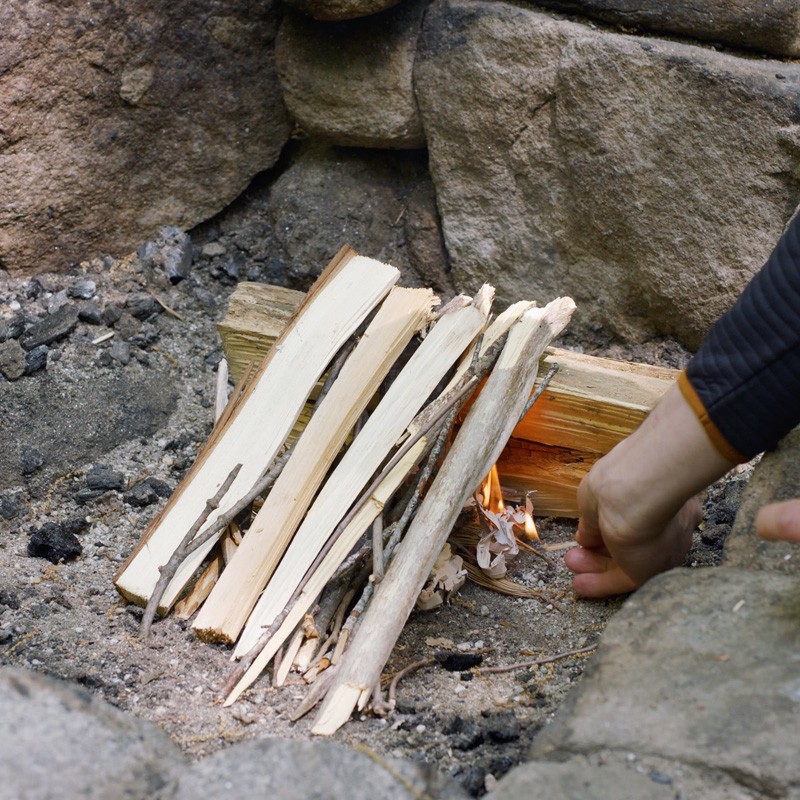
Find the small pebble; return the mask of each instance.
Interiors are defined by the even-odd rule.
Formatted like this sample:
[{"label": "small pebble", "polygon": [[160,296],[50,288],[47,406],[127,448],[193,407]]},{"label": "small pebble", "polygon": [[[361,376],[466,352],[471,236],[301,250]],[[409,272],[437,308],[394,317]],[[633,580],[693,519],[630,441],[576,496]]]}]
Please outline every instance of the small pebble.
[{"label": "small pebble", "polygon": [[96,294],[96,283],[92,280],[86,280],[82,280],[72,285],[68,290],[69,296],[78,299],[90,299]]}]

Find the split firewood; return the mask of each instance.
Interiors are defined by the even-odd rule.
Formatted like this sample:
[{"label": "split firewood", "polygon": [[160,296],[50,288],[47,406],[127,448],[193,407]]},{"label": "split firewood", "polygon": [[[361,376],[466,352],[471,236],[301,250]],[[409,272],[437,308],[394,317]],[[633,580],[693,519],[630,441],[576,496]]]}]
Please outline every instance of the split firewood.
[{"label": "split firewood", "polygon": [[545,347],[566,325],[575,306],[570,298],[560,298],[543,309],[531,309],[512,327],[502,353],[482,391],[470,410],[383,580],[379,585],[350,648],[324,701],[311,732],[330,735],[347,720],[356,706],[365,706],[405,622],[464,503],[498,458],[534,385],[539,359]]},{"label": "split firewood", "polygon": [[[300,579],[310,566],[337,524],[351,507],[428,397],[485,324],[488,312],[480,310],[479,301],[440,318],[391,384],[361,431],[327,479],[298,529],[283,559],[266,586],[260,580],[257,586],[238,587],[235,604],[225,603],[223,611],[211,624],[206,609],[225,580],[230,568],[226,571],[195,622],[195,628],[201,636],[234,639],[240,629],[243,613],[250,611],[253,602],[258,601],[237,644],[235,655],[243,655],[253,647],[263,629],[272,622],[288,602]],[[490,287],[484,287],[477,296],[493,293]]]},{"label": "split firewood", "polygon": [[[399,270],[356,254],[344,247],[318,280],[275,345],[266,356],[243,398],[226,424],[216,428],[195,464],[114,580],[118,589],[128,600],[143,603],[150,597],[159,577],[159,568],[168,561],[184,534],[235,463],[244,465],[221,506],[209,519],[209,525],[248,491],[285,442],[306,399],[335,354],[376,305],[382,300],[399,277]],[[169,609],[214,544],[213,538],[183,563],[164,593],[161,607]],[[264,408],[269,408],[270,425],[263,425]]]},{"label": "split firewood", "polygon": [[[435,298],[430,290],[395,288],[384,302],[325,397],[318,405],[286,466],[249,529],[238,552],[226,569],[200,612],[193,626],[201,638],[235,641],[265,586],[280,562],[318,490],[355,423],[377,390],[383,378],[418,330],[429,319]],[[290,549],[281,566],[284,571],[291,569],[294,550]],[[304,573],[307,565],[297,568],[297,581]]]},{"label": "split firewood", "polygon": [[295,599],[290,600],[269,628],[265,629],[250,651],[243,656],[239,665],[230,677],[223,691],[228,694],[224,706],[230,706],[260,675],[315,601],[338,567],[351,551],[363,533],[406,478],[425,450],[426,441],[423,437],[384,480],[339,537],[317,567],[305,577],[303,587]]},{"label": "split firewood", "polygon": [[217,580],[224,566],[224,559],[221,552],[217,552],[212,558],[201,575],[195,583],[189,593],[175,604],[173,612],[177,620],[187,620],[191,618],[210,593]]}]

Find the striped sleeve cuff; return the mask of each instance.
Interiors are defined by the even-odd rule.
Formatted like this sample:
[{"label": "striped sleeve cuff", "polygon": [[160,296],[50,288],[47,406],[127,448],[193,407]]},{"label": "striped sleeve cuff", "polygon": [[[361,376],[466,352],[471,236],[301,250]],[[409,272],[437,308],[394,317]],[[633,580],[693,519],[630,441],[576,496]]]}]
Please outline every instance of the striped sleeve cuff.
[{"label": "striped sleeve cuff", "polygon": [[710,417],[702,401],[690,381],[684,369],[678,377],[677,384],[684,398],[688,403],[715,448],[724,458],[737,463],[744,463],[750,460],[731,446],[725,437]]}]

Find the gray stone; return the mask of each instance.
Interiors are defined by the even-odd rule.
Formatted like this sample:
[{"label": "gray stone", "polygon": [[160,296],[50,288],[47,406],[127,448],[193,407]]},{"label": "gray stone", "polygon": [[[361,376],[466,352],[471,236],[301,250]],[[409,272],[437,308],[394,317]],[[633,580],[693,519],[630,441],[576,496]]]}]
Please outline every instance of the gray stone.
[{"label": "gray stone", "polygon": [[166,226],[159,231],[159,239],[154,242],[148,242],[139,249],[140,259],[148,266],[161,269],[173,285],[185,279],[190,273],[192,264],[193,248],[190,236],[180,228],[173,226]]},{"label": "gray stone", "polygon": [[158,501],[159,495],[153,487],[144,480],[132,487],[131,491],[124,496],[125,501],[134,506],[141,507],[146,507]]},{"label": "gray stone", "polygon": [[226,252],[226,248],[218,242],[211,242],[203,245],[201,252],[204,257],[209,258],[213,258],[224,255]]},{"label": "gray stone", "polygon": [[26,445],[22,445],[20,449],[20,471],[23,476],[27,476],[31,475],[41,468],[46,463],[46,457],[41,451],[33,447]]},{"label": "gray stone", "polygon": [[318,20],[327,21],[344,20],[376,14],[396,5],[400,0],[287,0],[286,4],[291,7]]},{"label": "gray stone", "polygon": [[755,531],[755,518],[759,509],[766,504],[800,497],[800,429],[796,429],[783,439],[775,450],[764,455],[755,468],[744,492],[732,531],[726,541],[724,552],[724,565],[753,569],[769,570],[796,575],[800,575],[800,553],[797,547],[785,542],[768,542],[758,537]]},{"label": "gray stone", "polygon": [[133,317],[139,320],[144,320],[154,314],[160,312],[162,308],[152,295],[145,293],[137,293],[129,296],[126,302],[126,309]]},{"label": "gray stone", "polygon": [[62,798],[84,798],[88,800],[108,800],[168,797],[185,762],[179,750],[164,733],[154,726],[123,713],[79,688],[36,674],[6,667],[0,670],[0,769],[3,776],[2,796],[19,800],[58,800]]},{"label": "gray stone", "polygon": [[102,308],[94,302],[81,303],[78,309],[78,314],[79,320],[92,325],[99,325],[103,323],[104,319]]},{"label": "gray stone", "polygon": [[16,380],[24,374],[26,364],[25,351],[16,339],[10,339],[0,344],[0,372],[6,378],[11,381]]},{"label": "gray stone", "polygon": [[607,800],[673,800],[676,793],[664,785],[660,785],[647,775],[635,772],[634,765],[611,764],[599,766],[591,764],[584,758],[574,758],[564,763],[552,763],[542,762],[525,764],[513,770],[501,780],[497,787],[486,796],[486,800],[586,800],[592,798]]},{"label": "gray stone", "polygon": [[46,345],[39,345],[26,353],[25,359],[26,363],[25,368],[25,374],[30,375],[35,373],[47,366],[48,356],[50,352],[50,348]]},{"label": "gray stone", "polygon": [[221,210],[245,188],[254,175],[274,165],[291,129],[274,72],[273,42],[279,16],[273,0],[181,0],[166,5],[160,0],[129,0],[92,6],[23,0],[0,4],[0,99],[3,203],[0,213],[0,262],[13,275],[27,271],[66,270],[72,263],[107,253],[118,257],[130,252],[165,223],[190,228]]},{"label": "gray stone", "polygon": [[180,778],[175,800],[195,800],[199,797],[268,797],[272,800],[295,800],[299,797],[322,798],[329,800],[409,800],[423,796],[456,800],[466,797],[457,785],[449,783],[425,765],[391,759],[373,758],[368,754],[328,741],[296,741],[274,738],[240,743],[193,764]]},{"label": "gray stone", "polygon": [[772,0],[768,3],[753,3],[746,0],[707,0],[702,4],[689,0],[672,0],[668,3],[658,0],[537,0],[537,5],[567,11],[584,13],[618,25],[680,34],[690,37],[755,49],[781,56],[800,56],[800,8],[794,0]]},{"label": "gray stone", "polygon": [[95,281],[88,279],[80,280],[68,288],[67,293],[70,297],[87,300],[92,298],[96,293],[96,285]]},{"label": "gray stone", "polygon": [[550,760],[603,748],[636,754],[645,753],[721,771],[743,785],[769,796],[783,796],[800,788],[800,776],[796,768],[797,743],[800,739],[800,677],[797,670],[797,654],[800,649],[800,580],[791,576],[723,567],[698,570],[678,569],[657,577],[630,598],[604,632],[601,645],[580,684],[559,711],[555,719],[534,741],[533,758]]},{"label": "gray stone", "polygon": [[78,310],[73,304],[65,304],[52,313],[30,327],[19,339],[21,345],[27,350],[32,350],[41,345],[47,345],[60,340],[69,335],[78,323]]},{"label": "gray stone", "polygon": [[131,356],[131,345],[127,342],[119,340],[114,340],[110,349],[110,354],[113,359],[126,366],[130,362]]},{"label": "gray stone", "polygon": [[94,464],[87,473],[86,478],[87,487],[92,490],[120,490],[124,489],[126,482],[123,474],[108,467],[102,464]]},{"label": "gray stone", "polygon": [[415,64],[415,89],[429,145],[431,171],[454,278],[459,289],[490,280],[498,287],[498,306],[528,295],[543,301],[570,293],[579,305],[571,328],[576,331],[606,325],[615,335],[636,341],[667,333],[694,348],[712,323],[730,305],[770,253],[796,203],[800,173],[800,133],[796,113],[800,97],[800,65],[742,58],[676,42],[610,33],[502,2],[436,0],[426,14]]},{"label": "gray stone", "polygon": [[4,342],[10,339],[16,339],[23,334],[25,322],[23,314],[17,313],[7,319],[0,321],[0,343]]},{"label": "gray stone", "polygon": [[[268,251],[273,259],[278,252],[282,255],[276,277],[285,285],[304,290],[334,255],[340,244],[348,243],[358,251],[393,265],[402,271],[401,284],[407,286],[430,286],[444,295],[453,293],[438,221],[434,195],[423,154],[343,150],[309,143],[300,150],[290,166],[271,187],[264,212],[273,220],[274,240]],[[424,233],[412,245],[417,232]]]},{"label": "gray stone", "polygon": [[12,443],[0,460],[0,488],[17,485],[22,482],[22,451],[14,443],[19,442],[23,431],[26,444],[42,453],[46,461],[42,475],[60,475],[87,461],[95,459],[114,447],[137,436],[150,436],[164,424],[176,406],[177,396],[173,377],[165,371],[143,367],[133,361],[127,369],[105,372],[89,369],[75,375],[56,370],[46,373],[47,380],[24,380],[8,384],[0,394],[0,440]]},{"label": "gray stone", "polygon": [[430,0],[410,0],[378,16],[339,24],[320,23],[298,14],[287,14],[281,26],[276,43],[276,63],[285,102],[291,114],[307,133],[338,145],[389,148],[412,148],[424,146],[425,139],[412,85],[414,53],[424,11]]}]

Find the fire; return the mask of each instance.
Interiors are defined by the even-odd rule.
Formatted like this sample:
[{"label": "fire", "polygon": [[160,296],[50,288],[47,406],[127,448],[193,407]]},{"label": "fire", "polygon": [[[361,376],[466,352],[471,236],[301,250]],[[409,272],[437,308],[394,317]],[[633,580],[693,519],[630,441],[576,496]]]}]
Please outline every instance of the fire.
[{"label": "fire", "polygon": [[524,517],[524,531],[526,536],[530,539],[534,539],[538,540],[540,538],[538,532],[533,516],[533,505],[529,495],[526,498]]},{"label": "fire", "polygon": [[478,499],[483,508],[494,514],[508,516],[510,522],[523,529],[525,536],[529,539],[539,539],[538,531],[533,517],[533,505],[529,495],[525,499],[525,505],[524,512],[521,508],[513,509],[507,513],[505,504],[503,500],[497,465],[494,465],[482,483],[477,493]]},{"label": "fire", "polygon": [[494,465],[485,479],[482,485],[481,492],[481,500],[483,507],[495,513],[501,514],[505,512],[505,505],[503,501],[498,471],[496,465]]}]

